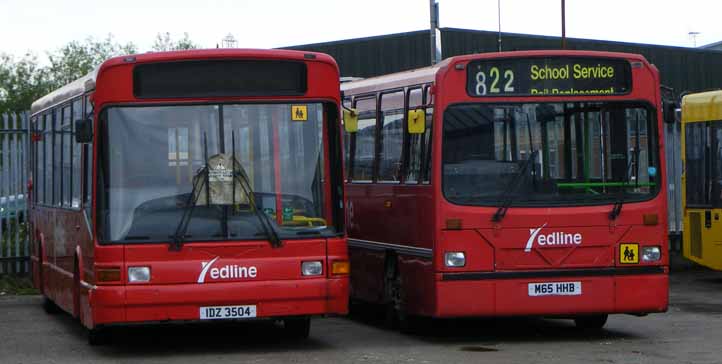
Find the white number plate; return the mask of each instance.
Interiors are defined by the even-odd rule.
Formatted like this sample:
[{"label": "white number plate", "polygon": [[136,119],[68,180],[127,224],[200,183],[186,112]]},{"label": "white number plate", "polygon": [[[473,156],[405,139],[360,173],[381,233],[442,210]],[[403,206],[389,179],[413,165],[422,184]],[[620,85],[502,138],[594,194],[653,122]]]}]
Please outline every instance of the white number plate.
[{"label": "white number plate", "polygon": [[582,287],[581,282],[548,282],[544,283],[528,283],[528,296],[568,295],[582,295]]},{"label": "white number plate", "polygon": [[256,305],[241,305],[239,306],[226,306],[204,307],[200,307],[200,320],[226,319],[251,318],[256,317]]}]

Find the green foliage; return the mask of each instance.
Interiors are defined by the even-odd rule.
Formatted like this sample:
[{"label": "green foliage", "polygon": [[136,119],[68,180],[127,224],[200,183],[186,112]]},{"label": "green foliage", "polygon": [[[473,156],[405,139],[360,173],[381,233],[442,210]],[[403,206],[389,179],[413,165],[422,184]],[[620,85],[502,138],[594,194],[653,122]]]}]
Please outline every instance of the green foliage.
[{"label": "green foliage", "polygon": [[84,42],[72,41],[59,49],[53,53],[49,53],[50,66],[48,69],[49,77],[55,89],[69,83],[87,74],[107,59],[116,56],[128,54],[137,53],[137,48],[133,43],[129,43],[122,45],[114,41],[110,33],[105,40],[96,40],[91,37],[86,39]]},{"label": "green foliage", "polygon": [[193,42],[189,37],[188,33],[183,33],[184,35],[182,39],[176,41],[172,39],[169,32],[164,33],[158,33],[152,48],[153,51],[165,51],[180,50],[195,49],[199,46]]},{"label": "green foliage", "polygon": [[49,92],[51,88],[51,83],[49,79],[47,70],[39,66],[37,60],[36,56],[28,54],[19,60],[17,60],[10,55],[4,53],[0,55],[0,113],[18,113],[29,109],[30,104],[36,99]]}]

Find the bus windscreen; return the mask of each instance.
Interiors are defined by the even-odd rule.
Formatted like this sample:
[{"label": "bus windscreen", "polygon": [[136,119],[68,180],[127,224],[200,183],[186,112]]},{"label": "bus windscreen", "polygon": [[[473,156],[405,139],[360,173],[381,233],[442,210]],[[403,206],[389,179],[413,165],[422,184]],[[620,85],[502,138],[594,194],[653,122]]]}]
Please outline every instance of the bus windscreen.
[{"label": "bus windscreen", "polygon": [[540,57],[536,58],[515,58],[480,60],[470,62],[467,68],[467,91],[470,96],[478,97],[485,96],[539,96],[618,95],[630,93],[632,87],[631,68],[629,61],[620,59],[606,58],[563,57]]}]

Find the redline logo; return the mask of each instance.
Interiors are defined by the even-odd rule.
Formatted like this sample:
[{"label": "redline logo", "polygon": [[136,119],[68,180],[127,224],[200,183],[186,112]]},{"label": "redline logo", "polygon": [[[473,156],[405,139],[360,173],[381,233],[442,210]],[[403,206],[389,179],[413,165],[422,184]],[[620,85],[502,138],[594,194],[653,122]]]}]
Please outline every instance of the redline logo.
[{"label": "redline logo", "polygon": [[530,252],[536,240],[538,246],[549,246],[572,245],[580,245],[583,240],[582,234],[580,233],[553,232],[548,234],[539,234],[544,227],[548,224],[546,223],[539,227],[534,229],[529,229],[530,235],[524,250],[526,252]]},{"label": "redline logo", "polygon": [[209,262],[201,262],[202,269],[198,277],[197,283],[201,284],[205,282],[205,279],[210,271],[210,278],[215,280],[218,279],[253,278],[257,278],[257,267],[253,266],[248,267],[236,265],[226,265],[220,268],[212,267],[213,265],[220,257],[216,257]]}]

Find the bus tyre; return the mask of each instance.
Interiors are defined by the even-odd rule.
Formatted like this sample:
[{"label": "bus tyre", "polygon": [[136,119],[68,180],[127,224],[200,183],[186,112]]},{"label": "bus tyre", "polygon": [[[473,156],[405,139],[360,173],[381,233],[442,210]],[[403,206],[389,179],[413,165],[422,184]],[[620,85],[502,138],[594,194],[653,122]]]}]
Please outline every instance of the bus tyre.
[{"label": "bus tyre", "polygon": [[602,328],[606,323],[609,315],[604,314],[602,315],[581,316],[574,319],[575,324],[577,328],[584,330],[598,330]]},{"label": "bus tyre", "polygon": [[294,339],[307,339],[310,334],[310,317],[301,317],[299,318],[289,318],[284,320],[284,327],[287,337]]},{"label": "bus tyre", "polygon": [[106,328],[100,327],[96,327],[88,330],[88,343],[92,346],[96,346],[105,345],[110,343],[110,331]]},{"label": "bus tyre", "polygon": [[43,295],[43,309],[47,314],[52,315],[57,314],[61,312],[61,309],[51,300],[47,297]]}]

